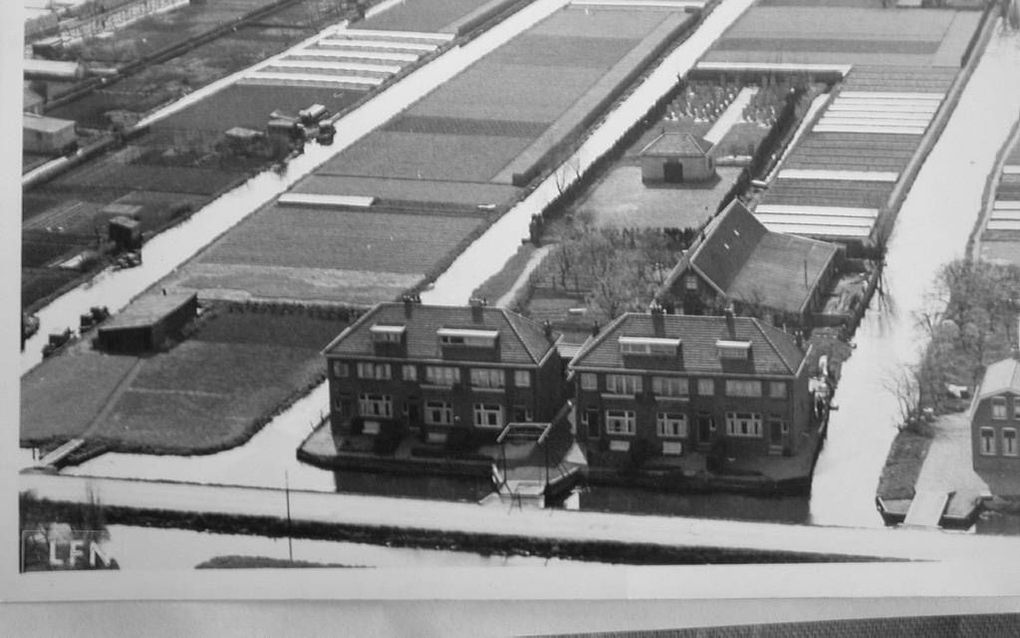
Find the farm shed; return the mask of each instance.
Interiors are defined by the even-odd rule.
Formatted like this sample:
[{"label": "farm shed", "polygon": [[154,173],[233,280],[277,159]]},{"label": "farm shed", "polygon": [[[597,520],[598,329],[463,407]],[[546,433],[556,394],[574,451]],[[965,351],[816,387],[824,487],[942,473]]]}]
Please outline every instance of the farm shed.
[{"label": "farm shed", "polygon": [[23,150],[27,152],[59,154],[76,142],[75,121],[42,116],[26,112],[23,117]]},{"label": "farm shed", "polygon": [[86,67],[79,62],[50,60],[35,58],[25,58],[23,74],[26,80],[46,80],[64,82],[72,82],[80,80],[86,75]]},{"label": "farm shed", "polygon": [[164,343],[169,336],[177,332],[197,314],[197,294],[154,295],[147,295],[137,300],[99,329],[98,344],[100,348],[109,352],[124,353],[138,353],[156,350]]},{"label": "farm shed", "polygon": [[673,184],[707,182],[716,176],[714,161],[708,154],[712,144],[691,134],[675,132],[663,132],[640,151],[642,180],[647,183],[666,183]]}]

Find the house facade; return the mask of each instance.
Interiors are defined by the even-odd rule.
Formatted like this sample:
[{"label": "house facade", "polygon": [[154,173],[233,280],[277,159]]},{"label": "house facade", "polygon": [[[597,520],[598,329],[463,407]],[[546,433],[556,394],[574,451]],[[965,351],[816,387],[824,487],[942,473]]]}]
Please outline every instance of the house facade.
[{"label": "house facade", "polygon": [[638,438],[652,443],[664,455],[682,455],[690,451],[709,452],[722,446],[728,455],[789,455],[798,453],[813,422],[813,408],[809,388],[808,353],[802,351],[791,336],[752,317],[686,316],[654,312],[650,314],[624,314],[586,344],[570,364],[574,383],[578,439],[613,451],[626,452]]},{"label": "house facade", "polygon": [[703,314],[732,305],[738,314],[749,314],[763,318],[775,324],[811,325],[812,315],[824,309],[827,292],[838,274],[843,255],[843,248],[831,243],[770,231],[738,200],[734,201],[712,220],[702,235],[678,262],[656,294],[656,301],[670,312],[689,314]]},{"label": "house facade", "polygon": [[686,133],[664,131],[644,147],[639,153],[642,173],[642,181],[648,183],[673,184],[698,183],[712,181],[716,176],[716,170],[713,158],[709,154],[711,143]]},{"label": "house facade", "polygon": [[[980,384],[974,394],[970,410],[973,468],[979,472],[1014,474],[1020,477],[1020,441],[1017,436],[1020,431],[1020,359],[1010,358],[993,363],[987,368]],[[995,486],[990,482],[990,487],[995,491]]]},{"label": "house facade", "polygon": [[509,311],[477,304],[461,307],[425,305],[407,301],[377,305],[344,331],[322,351],[327,361],[330,392],[330,419],[334,432],[352,433],[352,427],[363,427],[365,432],[377,431],[383,422],[394,422],[432,441],[443,441],[454,428],[469,428],[476,433],[489,433],[494,439],[505,425],[512,422],[551,421],[563,404],[563,369],[551,329]]}]

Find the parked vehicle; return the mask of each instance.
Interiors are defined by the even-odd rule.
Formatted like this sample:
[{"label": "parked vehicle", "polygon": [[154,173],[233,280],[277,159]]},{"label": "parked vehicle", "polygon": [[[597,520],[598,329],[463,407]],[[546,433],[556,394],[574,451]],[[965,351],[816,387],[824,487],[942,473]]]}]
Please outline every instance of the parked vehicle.
[{"label": "parked vehicle", "polygon": [[136,267],[142,265],[142,258],[141,251],[128,251],[118,256],[114,263],[114,269],[119,270]]},{"label": "parked vehicle", "polygon": [[73,333],[69,327],[61,333],[51,333],[49,336],[49,340],[42,350],[43,357],[46,358],[52,355],[71,340]]}]

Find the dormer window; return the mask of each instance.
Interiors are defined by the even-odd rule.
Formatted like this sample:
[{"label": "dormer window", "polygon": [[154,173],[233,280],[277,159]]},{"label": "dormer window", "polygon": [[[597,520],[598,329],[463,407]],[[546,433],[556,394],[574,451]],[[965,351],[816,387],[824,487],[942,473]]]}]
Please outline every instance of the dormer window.
[{"label": "dormer window", "polygon": [[638,355],[668,357],[674,357],[678,354],[681,343],[680,339],[646,337],[633,337],[621,336],[618,340],[620,351],[622,355]]},{"label": "dormer window", "polygon": [[498,330],[469,329],[451,328],[442,328],[437,331],[441,344],[445,346],[449,345],[485,348],[495,348],[499,334]]},{"label": "dormer window", "polygon": [[398,344],[403,343],[406,327],[403,325],[381,325],[377,324],[370,327],[369,331],[371,335],[371,338],[374,343],[393,343]]},{"label": "dormer window", "polygon": [[742,360],[748,360],[750,356],[751,341],[719,340],[716,343],[719,359]]}]

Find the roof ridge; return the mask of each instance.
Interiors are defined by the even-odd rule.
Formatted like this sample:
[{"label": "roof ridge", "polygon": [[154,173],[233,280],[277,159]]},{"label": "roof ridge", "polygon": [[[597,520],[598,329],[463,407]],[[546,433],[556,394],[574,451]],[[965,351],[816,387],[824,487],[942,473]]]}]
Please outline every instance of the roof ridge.
[{"label": "roof ridge", "polygon": [[[528,342],[521,335],[510,316],[511,311],[506,308],[496,307],[491,308],[497,310],[503,317],[509,327],[528,354],[536,364],[540,362],[541,358],[535,356],[535,353],[531,352]],[[540,328],[540,325],[526,317],[513,312],[515,316],[535,324],[535,326]],[[551,343],[549,347],[554,347]]]},{"label": "roof ridge", "polygon": [[766,332],[760,321],[756,318],[752,317],[748,317],[753,325],[755,326],[772,349],[773,351],[785,365],[791,374],[796,374],[796,368],[787,361],[785,354],[773,341]]},{"label": "roof ridge", "polygon": [[598,345],[602,343],[611,332],[617,329],[617,324],[622,324],[629,316],[642,313],[625,312],[605,326],[605,328],[596,336],[588,339],[569,364],[572,365],[588,354]]}]

